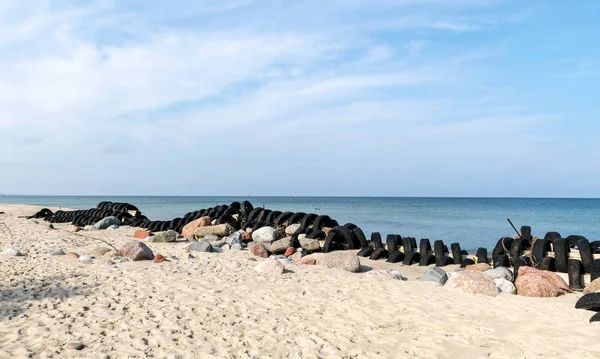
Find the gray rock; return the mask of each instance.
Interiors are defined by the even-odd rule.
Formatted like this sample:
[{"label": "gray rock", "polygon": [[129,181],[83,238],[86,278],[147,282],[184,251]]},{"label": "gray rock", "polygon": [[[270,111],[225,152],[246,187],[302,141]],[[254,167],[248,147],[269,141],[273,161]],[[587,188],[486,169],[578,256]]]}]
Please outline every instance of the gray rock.
[{"label": "gray rock", "polygon": [[90,255],[83,255],[79,257],[79,260],[82,261],[90,261],[94,259],[95,259],[95,257]]},{"label": "gray rock", "polygon": [[402,275],[400,271],[388,269],[384,269],[380,270],[372,270],[366,273],[365,274],[366,277],[380,279],[382,279],[407,280]]},{"label": "gray rock", "polygon": [[196,241],[191,243],[184,247],[186,249],[191,251],[202,252],[212,252],[213,250],[212,245],[207,241],[202,240],[200,241]]},{"label": "gray rock", "polygon": [[285,237],[285,238],[272,242],[269,251],[275,254],[283,254],[288,249],[286,248],[292,247],[293,243],[293,239],[290,237]]},{"label": "gray rock", "polygon": [[445,285],[448,279],[448,275],[447,274],[442,268],[437,267],[434,267],[427,269],[423,275],[420,280],[423,281],[428,281],[435,282],[441,285]]},{"label": "gray rock", "polygon": [[272,259],[277,260],[280,262],[285,266],[286,265],[296,265],[296,262],[292,260],[291,259],[281,255],[272,255],[268,258]]},{"label": "gray rock", "polygon": [[497,278],[493,280],[501,294],[516,294],[517,292],[516,288],[513,283],[509,281],[504,278]]},{"label": "gray rock", "polygon": [[[214,248],[222,248],[227,244],[225,240],[216,240],[214,241],[209,241],[213,247]],[[206,237],[203,239],[206,240]]]},{"label": "gray rock", "polygon": [[360,266],[360,262],[359,257],[352,253],[348,253],[344,251],[337,251],[321,255],[317,259],[317,265],[324,266],[330,268],[335,268],[345,270],[349,272],[359,272]]},{"label": "gray rock", "polygon": [[231,250],[242,250],[243,248],[241,243],[235,243],[231,245]]},{"label": "gray rock", "polygon": [[205,236],[204,236],[203,240],[205,240],[211,242],[215,241],[219,241],[219,236],[217,236],[213,234],[209,234]]},{"label": "gray rock", "polygon": [[114,262],[117,263],[124,263],[129,261],[129,259],[128,258],[124,258],[122,257],[117,260],[115,257]]},{"label": "gray rock", "polygon": [[493,269],[482,272],[493,280],[502,278],[512,283],[514,279],[512,271],[505,267],[498,267]]},{"label": "gray rock", "polygon": [[97,222],[93,227],[96,230],[102,230],[106,229],[111,226],[114,225],[120,226],[121,225],[121,221],[117,218],[113,216],[111,216],[103,219]]},{"label": "gray rock", "polygon": [[299,242],[302,248],[303,249],[309,251],[313,251],[313,252],[322,250],[319,242],[317,239],[299,238]]},{"label": "gray rock", "polygon": [[195,259],[195,255],[194,257],[191,253],[188,253],[188,260],[190,260]]},{"label": "gray rock", "polygon": [[221,237],[228,236],[236,231],[234,227],[229,224],[222,224],[218,225],[208,226],[203,227],[199,227],[194,230],[194,239],[202,239],[208,235],[215,235]]},{"label": "gray rock", "polygon": [[287,236],[291,236],[300,228],[300,224],[292,224],[285,229],[285,233]]},{"label": "gray rock", "polygon": [[246,245],[248,249],[249,249],[255,245],[257,244],[253,241],[249,242],[248,241],[247,245]]},{"label": "gray rock", "polygon": [[227,244],[225,244],[220,248],[223,250],[230,250],[231,248],[231,246]]},{"label": "gray rock", "polygon": [[237,243],[242,243],[242,234],[239,232],[235,232],[227,237],[226,239],[226,243],[232,246]]},{"label": "gray rock", "polygon": [[51,256],[62,256],[66,254],[62,249],[56,249],[52,251],[48,254]]},{"label": "gray rock", "polygon": [[9,248],[5,250],[1,252],[0,251],[0,255],[5,256],[23,256],[23,254],[19,251],[13,248]]},{"label": "gray rock", "polygon": [[107,230],[115,230],[119,228],[120,227],[116,225],[112,225],[108,227]]},{"label": "gray rock", "polygon": [[69,343],[65,346],[69,349],[77,350],[78,351],[82,350],[85,346],[83,344],[79,343]]},{"label": "gray rock", "polygon": [[253,232],[252,233],[252,238],[254,242],[259,243],[271,243],[277,239],[278,235],[278,231],[275,229],[271,227],[263,227]]},{"label": "gray rock", "polygon": [[156,233],[152,236],[148,237],[148,241],[150,242],[157,243],[169,243],[176,242],[177,238],[177,232],[173,230],[166,230],[168,231]]}]

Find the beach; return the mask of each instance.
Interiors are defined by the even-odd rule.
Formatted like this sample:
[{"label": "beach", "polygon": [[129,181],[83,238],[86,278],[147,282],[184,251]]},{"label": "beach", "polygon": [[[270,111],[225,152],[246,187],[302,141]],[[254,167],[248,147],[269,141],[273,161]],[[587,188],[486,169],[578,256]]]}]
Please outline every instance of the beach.
[{"label": "beach", "polygon": [[[34,214],[40,207],[21,205],[0,205],[0,250],[15,248],[25,255],[20,257],[0,257],[0,358],[393,358],[600,358],[600,345],[597,341],[599,326],[588,322],[592,313],[574,307],[581,294],[575,293],[553,298],[534,298],[505,294],[494,297],[468,293],[452,288],[418,280],[427,268],[360,259],[361,273],[355,273],[318,266],[288,266],[284,275],[272,276],[257,272],[254,268],[264,259],[251,255],[248,250],[217,253],[193,253],[193,259],[184,250],[185,240],[172,243],[147,243],[155,254],[161,253],[168,262],[137,261],[114,263],[105,257],[84,261],[64,256],[48,256],[55,249],[86,255],[94,253],[98,247],[110,248],[106,243],[119,247],[133,240],[134,228],[123,226],[114,230],[70,232],[68,224],[54,224],[54,230],[42,221],[36,222],[17,217]],[[406,280],[370,277],[365,273],[373,269],[392,269],[400,271]],[[448,272],[456,270],[458,265],[443,268]]]}]

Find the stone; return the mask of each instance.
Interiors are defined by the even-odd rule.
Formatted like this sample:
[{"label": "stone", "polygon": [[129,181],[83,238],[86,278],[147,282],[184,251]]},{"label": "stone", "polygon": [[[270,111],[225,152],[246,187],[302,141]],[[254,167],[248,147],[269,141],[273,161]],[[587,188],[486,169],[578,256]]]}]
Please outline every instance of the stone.
[{"label": "stone", "polygon": [[402,275],[400,271],[388,269],[383,269],[381,270],[372,270],[368,272],[365,273],[365,276],[369,278],[378,279],[384,279],[403,280],[407,280]]},{"label": "stone", "polygon": [[271,227],[262,227],[252,233],[252,238],[254,242],[261,243],[271,243],[275,241],[277,239],[278,235],[278,231],[275,229]]},{"label": "stone", "polygon": [[476,263],[478,264],[470,265],[465,267],[465,270],[469,271],[473,271],[484,272],[489,270],[493,268],[488,264],[486,263]]},{"label": "stone", "polygon": [[[209,241],[213,247],[214,248],[222,248],[227,245],[226,241],[224,240],[218,240],[214,241]],[[206,236],[205,239],[203,240],[206,240]]]},{"label": "stone", "polygon": [[231,248],[231,246],[227,244],[225,244],[220,248],[223,250],[230,250]]},{"label": "stone", "polygon": [[545,271],[526,266],[521,266],[519,269],[518,275],[514,283],[517,289],[517,294],[519,295],[531,297],[554,297],[573,292],[562,278],[556,274],[549,271]]},{"label": "stone", "polygon": [[229,224],[222,224],[218,225],[201,227],[196,228],[194,232],[194,239],[202,239],[208,235],[215,235],[220,237],[228,236],[237,230]]},{"label": "stone", "polygon": [[303,239],[307,237],[307,235],[308,234],[302,233],[298,235],[298,239]]},{"label": "stone", "polygon": [[67,258],[74,259],[79,259],[79,255],[77,253],[71,252],[67,252],[69,253],[66,253],[65,257]]},{"label": "stone", "polygon": [[337,251],[322,255],[317,258],[317,265],[324,266],[328,268],[332,268],[341,269],[350,272],[359,272],[360,266],[360,261],[358,256],[352,253],[348,253],[343,251]]},{"label": "stone", "polygon": [[296,252],[291,255],[288,257],[289,259],[294,261],[294,262],[298,263],[299,260],[302,259],[303,255],[303,252],[296,251]]},{"label": "stone", "polygon": [[587,287],[584,289],[583,293],[586,294],[594,293],[598,291],[600,291],[600,278],[597,278],[589,283]]},{"label": "stone", "polygon": [[[285,237],[285,238],[272,242],[269,248],[270,252],[276,254],[281,254],[285,253],[288,248],[292,246],[294,240],[290,237]],[[267,242],[262,242],[265,243],[269,243]]]},{"label": "stone", "polygon": [[316,265],[317,263],[316,259],[314,258],[304,257],[297,261],[297,264],[300,265]]},{"label": "stone", "polygon": [[133,238],[140,239],[142,240],[152,236],[153,235],[150,231],[146,231],[141,229],[139,229],[135,231],[133,235]]},{"label": "stone", "polygon": [[448,279],[448,276],[446,272],[441,268],[437,267],[431,267],[433,268],[428,268],[420,279],[422,281],[428,281],[437,283],[441,285],[445,285]]},{"label": "stone", "polygon": [[190,251],[201,252],[212,252],[213,248],[209,241],[200,240],[202,241],[195,241],[185,246],[184,249],[186,249]]},{"label": "stone", "polygon": [[250,253],[256,256],[264,258],[268,258],[269,255],[267,250],[263,243],[259,243],[254,245],[249,249]]},{"label": "stone", "polygon": [[121,221],[117,218],[113,216],[109,216],[97,222],[93,227],[96,230],[102,230],[106,229],[111,226],[114,225],[120,226],[121,225]]},{"label": "stone", "polygon": [[122,263],[128,262],[130,260],[127,258],[119,258],[117,261],[115,258],[115,262]]},{"label": "stone", "polygon": [[74,342],[73,343],[69,343],[65,346],[69,349],[80,351],[81,350],[85,347],[83,344]]},{"label": "stone", "polygon": [[156,233],[152,236],[148,237],[146,237],[150,239],[147,241],[154,243],[171,243],[176,242],[177,238],[177,232],[173,230],[167,230],[167,231]]},{"label": "stone", "polygon": [[230,245],[233,245],[237,243],[242,243],[242,234],[238,231],[226,237],[226,243]]},{"label": "stone", "polygon": [[147,260],[154,260],[154,255],[152,251],[145,243],[137,241],[133,241],[135,242],[130,242],[121,247],[118,252],[118,256],[129,258],[134,261]]},{"label": "stone", "polygon": [[479,271],[465,271],[450,273],[446,286],[453,288],[458,288],[468,293],[475,294],[481,294],[489,296],[496,296],[499,294],[499,290],[493,280]]},{"label": "stone", "polygon": [[18,250],[13,248],[9,248],[5,250],[1,252],[0,251],[0,255],[5,256],[23,256],[23,254]]},{"label": "stone", "polygon": [[116,225],[112,225],[108,227],[107,230],[115,230],[119,228],[120,227]]},{"label": "stone", "polygon": [[190,238],[188,239],[193,239],[194,233],[195,230],[200,227],[206,227],[211,225],[211,221],[210,217],[206,216],[200,218],[189,223],[183,227],[182,232],[183,237]]},{"label": "stone", "polygon": [[246,243],[247,248],[251,248],[252,246],[256,245],[256,243],[252,241]]},{"label": "stone", "polygon": [[195,255],[194,257],[191,253],[188,253],[188,260],[190,260],[195,259]]},{"label": "stone", "polygon": [[242,250],[243,248],[241,243],[236,243],[231,245],[231,250]]},{"label": "stone", "polygon": [[90,255],[83,255],[79,257],[79,260],[82,261],[90,261],[94,259],[95,259],[95,257]]},{"label": "stone", "polygon": [[65,255],[65,252],[61,249],[56,249],[52,251],[48,254],[51,256],[61,256]]},{"label": "stone", "polygon": [[306,250],[314,252],[322,250],[319,241],[316,239],[302,238],[301,240],[299,237],[299,242],[301,247]]},{"label": "stone", "polygon": [[300,227],[300,224],[292,224],[285,229],[285,233],[286,235],[291,237]]},{"label": "stone", "polygon": [[84,228],[85,231],[90,231],[94,230],[94,226],[92,225],[86,225]]},{"label": "stone", "polygon": [[96,247],[91,251],[91,255],[98,257],[103,257],[106,253],[111,252],[111,249],[104,247]]},{"label": "stone", "polygon": [[69,231],[75,233],[79,232],[84,229],[83,228],[73,225],[72,225],[69,227]]},{"label": "stone", "polygon": [[483,273],[489,277],[493,279],[498,279],[502,278],[510,282],[513,282],[514,280],[513,274],[511,270],[505,267],[496,267],[498,268],[491,269],[484,272]]},{"label": "stone", "polygon": [[512,282],[504,278],[495,278],[497,279],[493,279],[495,284],[500,292],[500,293],[505,294],[516,294],[517,292],[516,288]]},{"label": "stone", "polygon": [[252,241],[252,237],[251,234],[246,232],[242,234],[242,241],[245,242],[250,242]]},{"label": "stone", "polygon": [[[203,240],[206,240],[210,242],[217,241],[221,240],[220,239],[219,236],[213,235],[214,234],[209,234],[205,236],[204,236]],[[226,243],[225,240],[224,243]]]},{"label": "stone", "polygon": [[284,265],[279,261],[274,259],[269,259],[267,260],[262,262],[255,267],[255,270],[260,273],[262,273],[266,275],[282,275],[285,269]]},{"label": "stone", "polygon": [[268,258],[277,260],[279,261],[285,266],[295,266],[296,264],[295,262],[288,258],[282,255],[272,255]]},{"label": "stone", "polygon": [[158,254],[154,257],[153,262],[154,263],[161,263],[167,260],[163,255],[159,254]]},{"label": "stone", "polygon": [[294,254],[296,253],[296,252],[295,248],[291,247],[288,247],[285,252],[284,255],[285,257],[289,257]]}]

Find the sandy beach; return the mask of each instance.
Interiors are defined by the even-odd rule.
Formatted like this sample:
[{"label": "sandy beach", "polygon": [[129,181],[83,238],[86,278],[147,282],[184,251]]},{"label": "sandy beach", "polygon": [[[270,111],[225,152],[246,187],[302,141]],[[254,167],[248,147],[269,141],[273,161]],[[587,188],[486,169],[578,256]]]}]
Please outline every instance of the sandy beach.
[{"label": "sandy beach", "polygon": [[[505,294],[494,297],[466,293],[456,289],[418,280],[426,268],[361,259],[361,274],[317,266],[292,266],[280,277],[255,272],[254,267],[263,259],[252,256],[247,250],[218,253],[194,253],[195,258],[189,259],[183,248],[187,243],[183,240],[173,243],[147,243],[155,254],[162,253],[169,261],[161,263],[145,261],[110,264],[108,259],[98,258],[88,263],[63,256],[48,256],[49,252],[58,248],[83,255],[92,254],[97,247],[111,248],[101,241],[84,236],[101,238],[117,247],[133,240],[134,228],[124,227],[112,230],[82,232],[83,236],[69,232],[68,225],[54,225],[56,229],[18,217],[34,214],[39,207],[0,204],[0,250],[13,247],[24,253],[22,257],[0,257],[0,358],[458,358],[600,358],[599,324],[589,324],[590,312],[573,308],[581,294],[570,294],[555,298],[534,298]],[[363,273],[371,269],[398,269],[407,280],[374,279]],[[456,270],[457,266],[443,268],[448,271]],[[73,349],[79,343],[83,348]]]}]

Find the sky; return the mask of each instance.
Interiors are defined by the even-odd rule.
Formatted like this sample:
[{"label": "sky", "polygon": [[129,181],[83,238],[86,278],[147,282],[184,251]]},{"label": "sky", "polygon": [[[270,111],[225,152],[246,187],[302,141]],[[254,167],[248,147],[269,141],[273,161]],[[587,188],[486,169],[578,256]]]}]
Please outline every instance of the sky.
[{"label": "sky", "polygon": [[600,45],[600,1],[480,0],[175,0],[167,1],[127,0],[0,0],[0,193],[60,195],[210,195],[600,197]]}]

